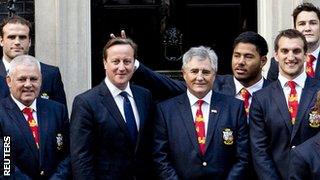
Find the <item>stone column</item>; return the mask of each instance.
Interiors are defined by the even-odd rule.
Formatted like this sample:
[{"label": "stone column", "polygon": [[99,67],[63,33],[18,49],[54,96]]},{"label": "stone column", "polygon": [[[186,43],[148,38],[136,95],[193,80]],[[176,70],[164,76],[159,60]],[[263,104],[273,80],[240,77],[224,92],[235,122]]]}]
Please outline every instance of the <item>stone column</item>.
[{"label": "stone column", "polygon": [[69,112],[71,112],[71,108],[74,97],[78,94],[90,88],[91,88],[91,35],[90,12],[90,1],[86,0],[76,0],[72,1],[64,0],[35,0],[35,54],[37,58],[46,63],[57,66],[59,67],[61,72],[65,90],[66,92]]}]

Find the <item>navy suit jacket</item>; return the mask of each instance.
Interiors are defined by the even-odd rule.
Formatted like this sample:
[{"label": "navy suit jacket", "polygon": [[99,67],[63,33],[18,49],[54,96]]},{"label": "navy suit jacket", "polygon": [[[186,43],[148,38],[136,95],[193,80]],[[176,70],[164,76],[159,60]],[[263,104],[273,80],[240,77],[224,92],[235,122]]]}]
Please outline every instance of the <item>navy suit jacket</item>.
[{"label": "navy suit jacket", "polygon": [[140,126],[137,143],[136,145],[132,143],[128,129],[124,120],[118,108],[114,99],[104,81],[99,84],[99,85],[84,93],[77,96],[74,101],[71,118],[71,129],[70,133],[71,147],[71,159],[73,172],[76,179],[125,179],[154,179],[151,168],[152,161],[151,156],[151,140],[152,128],[151,128],[153,112],[153,104],[151,94],[148,90],[134,85],[130,86],[137,106],[140,119]]},{"label": "navy suit jacket", "polygon": [[[246,170],[248,166],[249,150],[248,133],[248,129],[246,121],[246,117],[243,106],[243,102],[233,97],[213,92],[211,100],[209,119],[206,140],[206,151],[204,155],[200,154],[195,127],[188,97],[186,93],[158,104],[157,109],[157,113],[154,131],[154,164],[160,179],[168,179],[172,180],[177,179],[246,179]],[[232,135],[227,137],[232,137],[234,142],[230,145],[224,144],[224,132],[228,129],[232,130]]]},{"label": "navy suit jacket", "polygon": [[[0,140],[1,168],[3,172],[3,165],[4,161],[3,157],[4,151],[4,143],[5,142],[4,136],[10,136],[10,148],[11,176],[17,179],[47,179],[52,178],[57,179],[67,179],[71,178],[71,170],[69,152],[69,121],[66,107],[60,103],[40,98],[37,99],[37,116],[40,138],[40,149],[38,150],[29,126],[23,114],[10,96],[0,101]],[[62,139],[57,140],[57,136],[62,137]]]},{"label": "navy suit jacket", "polygon": [[309,126],[309,117],[310,109],[314,106],[317,92],[319,88],[319,80],[315,79],[307,78],[304,89],[302,91],[297,114],[296,124],[292,126],[291,123],[286,99],[279,81],[275,81],[265,88],[253,94],[249,115],[250,121],[250,134],[251,148],[255,170],[260,178],[264,179],[288,179],[289,155],[291,148],[300,144],[316,134],[320,128],[313,128]]},{"label": "navy suit jacket", "polygon": [[0,78],[0,99],[7,97],[9,93],[9,90],[5,79],[1,77]]},{"label": "navy suit jacket", "polygon": [[290,180],[312,180],[310,179],[316,180],[320,178],[320,133],[318,133],[318,134],[308,140],[300,145],[296,147],[291,151],[290,156],[289,177]]},{"label": "navy suit jacket", "polygon": [[[268,71],[267,79],[271,81],[276,81],[278,79],[278,75],[279,71],[278,63],[273,56],[270,60],[271,62],[270,67]],[[317,59],[317,62],[315,72],[315,78],[320,78],[320,52]]]},{"label": "navy suit jacket", "polygon": [[[41,89],[40,94],[39,96],[46,99],[50,99],[61,103],[66,105],[66,97],[63,85],[61,78],[61,75],[58,67],[53,66],[46,64],[40,62],[42,78],[42,85]],[[0,76],[4,78],[7,76],[6,70],[2,60],[0,60]],[[6,96],[10,94],[7,86]]]},{"label": "navy suit jacket", "polygon": [[[147,67],[140,63],[139,68],[135,72],[132,78],[133,82],[150,90],[153,94],[154,99],[158,101],[167,100],[165,99],[171,98],[186,92],[186,85],[184,81],[174,80],[165,75],[153,71]],[[236,90],[234,80],[232,75],[217,75],[213,86],[213,90],[220,93],[228,95],[235,96],[236,94]],[[263,88],[270,84],[270,81],[264,79]]]}]

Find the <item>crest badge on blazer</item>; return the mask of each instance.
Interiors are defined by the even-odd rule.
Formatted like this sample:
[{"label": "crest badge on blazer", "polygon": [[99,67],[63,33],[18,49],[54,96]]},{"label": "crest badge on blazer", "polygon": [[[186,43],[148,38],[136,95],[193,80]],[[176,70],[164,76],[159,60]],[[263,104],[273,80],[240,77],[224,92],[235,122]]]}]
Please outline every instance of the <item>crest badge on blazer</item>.
[{"label": "crest badge on blazer", "polygon": [[318,128],[320,125],[320,113],[319,115],[317,111],[311,111],[309,115],[309,123],[310,127],[314,128]]},{"label": "crest badge on blazer", "polygon": [[223,141],[225,145],[232,145],[234,142],[233,131],[231,129],[227,128],[226,128],[224,129],[223,130],[223,140],[225,141]]},{"label": "crest badge on blazer", "polygon": [[49,99],[49,95],[46,93],[42,93],[41,96],[41,98],[45,99]]},{"label": "crest badge on blazer", "polygon": [[63,148],[63,135],[60,133],[58,133],[56,137],[57,148],[60,152]]}]

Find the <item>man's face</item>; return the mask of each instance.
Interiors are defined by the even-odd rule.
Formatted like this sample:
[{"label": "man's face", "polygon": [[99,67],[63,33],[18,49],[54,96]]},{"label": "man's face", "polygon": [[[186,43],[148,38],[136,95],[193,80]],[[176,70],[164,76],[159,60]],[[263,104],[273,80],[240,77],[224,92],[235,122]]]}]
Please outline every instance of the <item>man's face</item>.
[{"label": "man's face", "polygon": [[279,72],[285,77],[290,80],[294,79],[304,71],[304,64],[306,56],[305,51],[304,53],[303,46],[304,44],[302,39],[300,38],[294,38],[290,39],[286,37],[281,37],[279,40],[278,45],[279,47],[277,51],[275,52],[276,58],[279,63]]},{"label": "man's face", "polygon": [[204,97],[212,88],[215,77],[215,73],[212,68],[211,63],[209,59],[203,60],[205,61],[199,61],[197,58],[199,57],[193,57],[185,66],[183,69],[183,76],[185,81],[187,85],[188,90],[195,96],[199,98],[199,99]]},{"label": "man's face", "polygon": [[107,52],[107,59],[104,60],[104,67],[106,71],[106,74],[113,85],[114,84],[117,88],[121,89],[125,89],[134,72],[134,52],[133,48],[129,45],[124,45],[120,44],[122,45],[116,45],[112,46],[106,50]]},{"label": "man's face", "polygon": [[250,86],[254,84],[259,81],[262,77],[261,72],[262,67],[265,65],[267,59],[266,56],[261,57],[258,52],[255,45],[254,45],[250,43],[243,43],[239,42],[235,47],[233,51],[232,62],[232,69],[234,77],[238,80],[245,85]]},{"label": "man's face", "polygon": [[302,11],[302,12],[298,14],[295,25],[296,29],[302,33],[305,36],[308,43],[315,44],[319,43],[320,35],[320,23],[318,17],[316,13],[312,11],[308,12],[309,11]]},{"label": "man's face", "polygon": [[28,26],[17,23],[16,24],[8,23],[3,28],[3,37],[0,37],[0,41],[1,45],[3,48],[3,54],[6,60],[10,61],[14,58],[19,55],[26,54],[28,53],[31,42],[29,35],[30,30]]},{"label": "man's face", "polygon": [[16,66],[16,68],[8,75],[6,79],[10,90],[10,92],[18,101],[27,106],[30,106],[34,100],[38,97],[41,85],[41,74],[37,65],[23,64]]}]

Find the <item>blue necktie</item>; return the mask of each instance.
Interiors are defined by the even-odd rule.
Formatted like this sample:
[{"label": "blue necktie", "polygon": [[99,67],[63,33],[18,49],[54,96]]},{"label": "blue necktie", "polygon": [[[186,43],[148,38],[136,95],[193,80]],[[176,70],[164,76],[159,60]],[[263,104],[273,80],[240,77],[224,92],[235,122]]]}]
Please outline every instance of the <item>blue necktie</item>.
[{"label": "blue necktie", "polygon": [[132,107],[129,98],[128,100],[128,96],[127,92],[124,91],[119,94],[124,98],[123,101],[124,112],[127,126],[133,142],[136,143],[138,131],[137,130],[137,126],[136,124],[134,115]]}]

